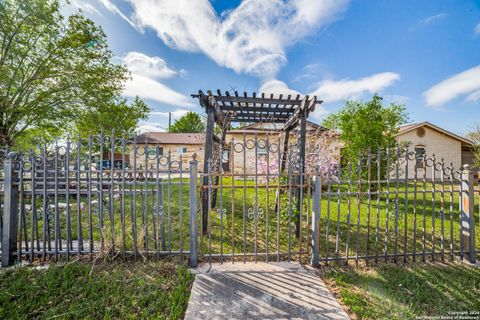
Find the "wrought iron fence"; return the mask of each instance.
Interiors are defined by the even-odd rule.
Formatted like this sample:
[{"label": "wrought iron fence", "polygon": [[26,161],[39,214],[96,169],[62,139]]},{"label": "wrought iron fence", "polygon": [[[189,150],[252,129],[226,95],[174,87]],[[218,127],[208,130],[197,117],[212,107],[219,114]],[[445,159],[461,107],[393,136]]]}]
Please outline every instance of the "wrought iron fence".
[{"label": "wrought iron fence", "polygon": [[[480,237],[474,233],[475,221],[480,221],[477,210],[473,210],[473,176],[469,170],[462,170],[459,164],[447,163],[442,159],[401,148],[383,150],[363,155],[352,161],[335,161],[316,154],[302,162],[294,147],[286,158],[286,169],[282,171],[282,151],[278,140],[260,139],[255,135],[239,141],[233,140],[229,146],[230,162],[230,173],[213,161],[209,165],[209,170],[203,174],[209,183],[203,186],[207,193],[209,208],[208,231],[203,240],[205,257],[210,261],[216,259],[222,261],[251,260],[276,261],[293,259],[305,262],[312,259],[314,263],[345,262],[413,261],[442,260],[468,257],[472,262],[475,258],[475,242],[480,242]],[[242,163],[238,169],[234,164],[238,162]],[[472,201],[470,205],[464,201]]]},{"label": "wrought iron fence", "polygon": [[[473,231],[476,221],[480,222],[480,203],[474,205],[473,177],[469,170],[460,171],[459,165],[403,149],[389,149],[363,155],[351,161],[334,159],[322,152],[310,152],[304,162],[294,145],[285,155],[278,137],[259,138],[256,134],[218,146],[219,157],[207,160],[207,172],[197,173],[198,161],[164,151],[158,144],[138,143],[132,140],[101,135],[60,142],[37,152],[7,155],[0,174],[0,202],[2,206],[2,261],[69,258],[82,256],[93,257],[100,254],[118,258],[150,258],[174,255],[190,255],[191,264],[196,265],[197,259],[205,261],[265,261],[296,260],[306,263],[359,262],[443,260],[468,257],[473,262],[480,237]],[[198,214],[199,203],[206,204],[207,220]],[[18,227],[10,228],[17,219]]]},{"label": "wrought iron fence", "polygon": [[68,140],[35,152],[13,156],[14,169],[10,173],[16,181],[13,186],[18,194],[17,212],[19,224],[17,250],[15,254],[18,259],[53,258],[90,255],[101,253],[124,257],[131,255],[136,258],[189,253],[188,203],[188,172],[185,168],[182,156],[174,157],[170,152],[163,154],[157,145],[138,144],[133,140],[104,136],[94,136],[87,139]]},{"label": "wrought iron fence", "polygon": [[317,262],[342,261],[354,260],[357,265],[360,260],[377,262],[381,260],[398,262],[454,259],[456,257],[463,259],[466,254],[471,261],[475,260],[474,244],[480,240],[474,233],[475,220],[479,213],[473,210],[474,191],[473,186],[473,176],[469,170],[461,170],[452,163],[447,164],[434,156],[429,157],[404,149],[397,148],[363,156],[354,162],[348,162],[326,177],[316,177],[316,192],[317,228],[318,253]]}]

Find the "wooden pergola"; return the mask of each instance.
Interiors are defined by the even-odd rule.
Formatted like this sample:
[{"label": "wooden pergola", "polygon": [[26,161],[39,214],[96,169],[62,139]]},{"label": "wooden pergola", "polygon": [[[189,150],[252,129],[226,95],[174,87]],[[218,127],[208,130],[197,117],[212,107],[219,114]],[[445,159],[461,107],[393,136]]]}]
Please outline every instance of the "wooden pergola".
[{"label": "wooden pergola", "polygon": [[[198,98],[200,105],[204,108],[207,115],[206,135],[204,157],[204,174],[208,171],[208,160],[215,161],[221,161],[221,155],[214,154],[214,143],[225,144],[226,133],[231,127],[231,123],[283,123],[281,130],[284,134],[283,149],[280,171],[284,170],[288,148],[290,132],[298,126],[298,146],[301,175],[304,171],[306,139],[306,120],[311,112],[315,110],[316,105],[323,103],[315,96],[285,95],[281,94],[276,97],[272,94],[268,95],[262,93],[258,95],[254,92],[250,97],[245,91],[242,96],[236,91],[232,94],[227,90],[224,94],[218,89],[215,95],[210,89],[205,95],[201,90],[196,94],[192,94],[192,98]],[[202,208],[203,233],[207,232],[208,206],[207,192],[204,187],[202,195]],[[221,130],[219,137],[214,133],[215,122]],[[208,184],[208,177],[204,176],[202,183],[204,186]],[[216,197],[213,197],[212,207],[214,207]],[[296,201],[298,207],[301,201]]]}]

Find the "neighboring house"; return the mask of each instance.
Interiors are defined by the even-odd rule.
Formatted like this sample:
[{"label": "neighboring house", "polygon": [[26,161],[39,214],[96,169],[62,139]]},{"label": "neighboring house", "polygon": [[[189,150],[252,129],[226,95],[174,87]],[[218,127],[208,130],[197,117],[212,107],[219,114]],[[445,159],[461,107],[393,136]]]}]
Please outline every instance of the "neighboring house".
[{"label": "neighboring house", "polygon": [[[222,159],[222,167],[225,172],[244,173],[244,163],[245,165],[245,173],[252,174],[261,162],[266,162],[266,155],[269,154],[269,164],[278,163],[279,154],[277,144],[283,151],[284,134],[281,130],[283,124],[269,123],[256,123],[227,131]],[[431,158],[434,154],[437,162],[444,161],[445,166],[453,165],[454,169],[458,170],[465,164],[473,165],[474,159],[472,150],[473,142],[428,122],[423,122],[401,126],[396,137],[397,141],[406,144],[410,150]],[[184,170],[188,170],[192,155],[196,152],[199,163],[199,171],[203,171],[203,163],[205,139],[205,134],[185,133],[148,132],[138,136],[136,142],[138,151],[136,162],[137,167],[152,167],[156,162],[145,157],[143,148],[147,147],[147,153],[154,156],[158,146],[160,155],[167,156],[170,151],[171,159],[177,161],[182,159],[182,166]],[[338,162],[340,158],[340,152],[343,145],[338,134],[307,120],[307,139],[306,150],[307,172],[312,163]],[[421,158],[409,162],[408,178],[413,179],[415,170],[419,179],[423,178],[423,166]],[[295,144],[297,139],[297,130],[293,130],[290,134],[289,144]],[[432,176],[432,168],[427,168],[426,176],[429,180]],[[274,145],[268,150],[264,147],[266,141]],[[133,165],[133,152],[131,152],[129,162]],[[439,179],[441,173],[437,172],[435,177]],[[253,146],[257,140],[257,149]],[[241,148],[245,143],[248,148]]]},{"label": "neighboring house", "polygon": [[[230,146],[232,142],[235,145],[240,144],[232,154],[232,150],[225,150],[222,160],[222,165],[225,171],[231,171],[233,165],[234,173],[243,173],[245,162],[245,173],[253,173],[255,170],[255,163],[260,161],[266,162],[266,156],[268,152],[271,165],[278,161],[279,157],[279,150],[276,146],[280,146],[280,153],[283,149],[284,137],[284,132],[281,130],[284,124],[278,123],[255,123],[241,128],[231,130],[227,132],[226,139],[226,144]],[[324,135],[328,130],[321,126],[310,121],[307,121],[307,130],[306,157],[315,152],[317,143]],[[328,153],[327,157],[338,160],[340,159],[340,145],[338,136],[335,132],[333,139],[329,138],[326,142],[325,152]],[[289,142],[290,145],[295,144],[297,140],[297,128],[290,133]],[[267,140],[272,146],[268,151],[263,147]],[[240,146],[244,144],[248,146],[244,151]],[[257,148],[253,147],[255,141],[257,141]]]},{"label": "neighboring house", "polygon": [[[243,173],[244,163],[244,153],[246,160],[245,172],[250,174],[255,171],[255,164],[259,161],[266,161],[265,156],[269,153],[270,163],[278,162],[278,144],[280,148],[280,153],[283,149],[284,134],[281,130],[283,124],[269,123],[256,123],[228,131],[226,135],[222,161],[222,166],[225,172],[231,172],[233,168],[235,173]],[[157,146],[160,154],[166,156],[170,150],[171,159],[177,161],[182,155],[182,167],[187,171],[194,152],[199,162],[199,171],[203,171],[203,163],[205,139],[205,134],[154,132],[146,132],[136,137],[137,152],[136,167],[155,166],[155,161],[145,157],[143,149],[147,147],[147,152],[154,158]],[[315,152],[315,145],[327,130],[313,122],[307,121],[307,141],[306,150],[307,156]],[[324,149],[330,157],[340,160],[340,146],[338,136],[335,132],[334,139],[328,139],[328,147]],[[290,135],[289,144],[295,144],[297,139],[297,131],[293,130]],[[266,140],[273,146],[267,151],[265,145]],[[133,151],[130,155],[130,164],[133,165]],[[240,146],[247,143],[247,147],[244,152]],[[232,152],[232,143],[236,145],[236,151]],[[257,148],[253,147],[257,140]]]},{"label": "neighboring house", "polygon": [[[155,157],[158,148],[158,154],[165,157],[169,155],[170,152],[171,161],[182,161],[182,170],[188,170],[190,165],[189,163],[192,159],[193,154],[197,153],[197,160],[203,163],[205,139],[205,135],[200,133],[178,133],[156,132],[147,132],[137,136],[136,139],[137,151],[136,164],[137,168],[146,166],[155,168],[156,164]],[[134,165],[134,154],[132,150],[130,154],[130,164]],[[167,169],[165,165],[161,165],[167,162],[163,160],[160,161],[161,171]],[[172,169],[176,169],[179,165],[175,162]],[[151,156],[146,158],[144,151],[145,147],[147,154]]]},{"label": "neighboring house", "polygon": [[[455,134],[428,122],[422,122],[405,125],[400,127],[396,138],[398,142],[406,143],[410,151],[414,151],[418,154],[425,154],[429,159],[434,155],[437,162],[444,161],[445,166],[449,166],[453,164],[454,169],[458,170],[465,164],[474,165],[474,158],[472,150],[473,142],[468,139]],[[419,178],[423,176],[423,168],[422,159],[416,161],[412,161],[410,167],[415,167]],[[426,174],[427,179],[432,177],[432,169],[427,167]],[[409,170],[409,178],[414,178],[414,170]],[[436,173],[436,178],[440,178],[440,173]]]}]

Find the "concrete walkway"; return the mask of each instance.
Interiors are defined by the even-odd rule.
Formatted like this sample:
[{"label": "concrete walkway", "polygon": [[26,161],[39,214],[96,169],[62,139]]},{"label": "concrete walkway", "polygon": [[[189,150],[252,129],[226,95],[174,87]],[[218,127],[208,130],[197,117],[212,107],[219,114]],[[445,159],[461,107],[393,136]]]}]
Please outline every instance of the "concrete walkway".
[{"label": "concrete walkway", "polygon": [[193,286],[185,318],[189,320],[198,319],[349,319],[346,313],[329,291],[322,280],[312,271],[307,270],[299,264],[287,263],[245,263],[236,263],[212,264],[212,268],[207,264],[193,270],[197,274]]}]

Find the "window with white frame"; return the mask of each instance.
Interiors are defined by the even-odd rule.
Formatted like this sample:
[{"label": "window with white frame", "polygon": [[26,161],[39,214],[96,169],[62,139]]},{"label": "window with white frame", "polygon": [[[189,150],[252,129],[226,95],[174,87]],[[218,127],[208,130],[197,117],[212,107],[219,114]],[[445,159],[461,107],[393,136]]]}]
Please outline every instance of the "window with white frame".
[{"label": "window with white frame", "polygon": [[183,154],[187,153],[187,148],[185,147],[178,147],[177,149],[177,153],[179,154]]}]

